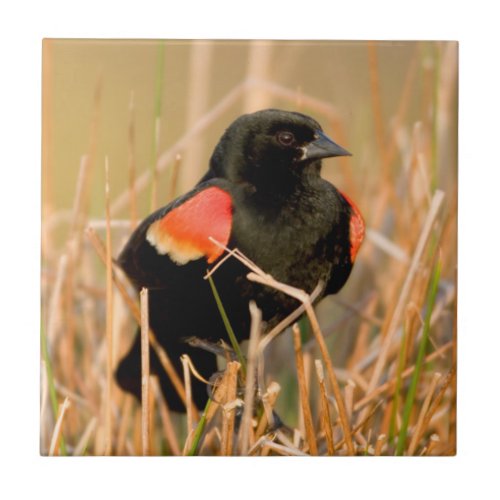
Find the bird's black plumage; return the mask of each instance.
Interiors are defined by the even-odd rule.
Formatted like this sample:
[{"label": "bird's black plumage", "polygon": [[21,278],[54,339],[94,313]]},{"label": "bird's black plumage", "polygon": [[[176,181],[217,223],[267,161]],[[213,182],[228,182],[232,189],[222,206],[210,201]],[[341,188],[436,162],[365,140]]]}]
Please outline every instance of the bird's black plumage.
[{"label": "bird's black plumage", "polygon": [[[207,270],[219,260],[205,250],[202,256],[195,251],[214,230],[227,235],[227,246],[238,249],[277,280],[311,292],[321,279],[326,284],[322,296],[335,293],[343,286],[350,274],[356,252],[363,237],[364,226],[358,211],[346,197],[320,176],[322,158],[350,154],[325,136],[318,122],[303,114],[278,110],[265,110],[240,117],[226,130],[215,149],[207,172],[193,190],[152,214],[136,229],[118,259],[120,265],[138,290],[143,287],[148,287],[150,325],[160,343],[168,352],[178,371],[182,373],[179,358],[182,353],[188,353],[199,371],[207,378],[216,370],[215,356],[189,346],[182,339],[193,336],[215,341],[227,335],[208,282],[203,278]],[[250,318],[248,308],[248,300],[255,300],[269,326],[276,324],[298,306],[296,301],[281,293],[246,280],[248,269],[235,259],[230,259],[214,273],[213,278],[235,332],[240,340],[248,338]],[[130,350],[118,366],[117,379],[122,388],[140,397],[140,343],[138,335]],[[152,350],[151,371],[159,376],[163,393],[171,409],[183,412],[184,406]],[[207,399],[207,391],[203,384],[195,380],[193,384],[194,402],[201,408]]]}]

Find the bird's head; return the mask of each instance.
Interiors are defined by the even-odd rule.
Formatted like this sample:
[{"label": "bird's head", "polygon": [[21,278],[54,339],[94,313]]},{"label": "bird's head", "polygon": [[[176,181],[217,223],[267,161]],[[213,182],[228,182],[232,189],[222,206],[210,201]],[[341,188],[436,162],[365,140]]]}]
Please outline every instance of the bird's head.
[{"label": "bird's head", "polygon": [[296,179],[306,175],[319,175],[321,167],[321,159],[330,157],[350,155],[350,153],[327,137],[318,123],[310,117],[299,113],[272,109],[268,109],[244,115],[233,122],[225,132],[215,150],[210,163],[211,170],[218,176],[236,182],[248,182],[256,186],[281,184],[289,179]]}]

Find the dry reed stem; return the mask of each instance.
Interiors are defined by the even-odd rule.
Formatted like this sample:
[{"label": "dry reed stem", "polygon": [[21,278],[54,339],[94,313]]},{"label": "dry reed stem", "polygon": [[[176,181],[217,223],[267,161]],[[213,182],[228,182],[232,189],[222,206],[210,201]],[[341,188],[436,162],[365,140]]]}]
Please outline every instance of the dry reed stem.
[{"label": "dry reed stem", "polygon": [[130,224],[130,229],[134,230],[137,224],[138,219],[137,202],[137,196],[135,186],[136,167],[135,146],[135,113],[134,92],[130,91],[129,110],[128,141],[128,155],[129,189]]},{"label": "dry reed stem", "polygon": [[149,294],[147,288],[142,288],[140,292],[141,329],[141,420],[141,431],[142,455],[147,457],[150,453],[150,386],[149,382],[150,374],[149,343]]},{"label": "dry reed stem", "polygon": [[123,405],[121,413],[121,419],[120,424],[118,430],[118,434],[116,448],[116,453],[118,456],[126,454],[125,453],[126,442],[128,429],[132,413],[132,408],[133,400],[131,395],[125,394]]},{"label": "dry reed stem", "polygon": [[[417,49],[415,52],[407,72],[403,91],[400,98],[397,112],[394,121],[388,142],[386,148],[379,140],[377,135],[377,143],[381,161],[380,166],[383,175],[380,178],[380,188],[381,194],[378,198],[379,204],[371,219],[371,223],[372,227],[380,227],[384,216],[387,212],[388,203],[392,202],[394,208],[399,212],[402,208],[402,204],[395,190],[395,184],[391,178],[390,166],[394,159],[398,143],[397,138],[401,128],[401,122],[408,109],[412,95],[411,91],[415,78],[417,63]],[[378,80],[378,69],[372,63],[371,72],[375,80],[372,79],[372,96],[376,96],[379,90],[374,88]],[[376,59],[376,47],[372,48]],[[382,144],[382,149],[380,149],[380,144]]]},{"label": "dry reed stem", "polygon": [[88,213],[89,199],[89,195],[91,184],[91,176],[93,169],[96,155],[100,109],[102,85],[102,73],[98,78],[94,91],[92,115],[90,125],[88,152],[85,156],[85,168],[81,170],[83,174],[79,179],[79,185],[77,191],[79,193],[74,206],[78,208],[72,214],[76,216],[73,231],[80,233],[85,224],[85,218]]},{"label": "dry reed stem", "polygon": [[152,177],[151,186],[151,196],[150,211],[153,212],[158,208],[158,190],[159,174],[160,174],[158,166],[158,152],[160,139],[161,121],[161,117],[157,115],[155,119],[154,138],[154,151],[155,155],[152,160],[153,163],[152,168],[153,173]]},{"label": "dry reed stem", "polygon": [[376,362],[368,388],[369,393],[374,390],[382,374],[383,369],[386,363],[389,350],[391,343],[399,325],[404,308],[406,305],[417,270],[420,264],[425,247],[432,230],[433,224],[436,218],[444,197],[444,192],[437,190],[434,195],[431,206],[429,210],[421,231],[419,239],[413,255],[412,260],[399,296],[399,299],[387,328],[378,358]]},{"label": "dry reed stem", "polygon": [[[268,437],[269,436],[266,435],[259,437],[248,451],[248,456],[252,456],[256,454],[260,449],[261,453],[261,456],[263,456],[262,453],[264,450],[264,448],[262,448],[263,443],[267,441],[268,441]],[[266,450],[270,450],[267,447]]]},{"label": "dry reed stem", "polygon": [[73,452],[73,456],[81,456],[87,447],[89,441],[92,434],[96,428],[97,424],[97,417],[93,417],[88,423],[84,431]]},{"label": "dry reed stem", "polygon": [[[168,375],[181,400],[186,404],[186,396],[184,386],[171,361],[167,353],[157,341],[153,331],[149,330],[149,341],[158,356],[161,364],[165,371]],[[136,303],[130,296],[121,280],[113,273],[112,275],[113,281],[118,290],[131,312],[138,325],[141,325],[140,310]],[[105,263],[105,254],[102,243],[93,228],[87,228],[86,232],[88,237],[101,260]],[[198,419],[198,411],[194,404],[192,409],[194,417]]]},{"label": "dry reed stem", "polygon": [[[359,360],[363,359],[366,355],[372,326],[367,322],[362,322],[357,333],[353,350],[347,361],[346,366],[349,370],[354,369]],[[373,292],[368,296],[368,300],[363,303],[362,309],[367,316],[373,316],[380,298],[379,294],[377,292]],[[362,386],[363,390],[367,389]]]},{"label": "dry reed stem", "polygon": [[326,389],[324,378],[324,369],[321,360],[317,359],[315,362],[315,366],[318,382],[320,389],[321,413],[321,423],[323,431],[325,434],[328,455],[332,457],[335,453],[335,447],[333,437],[333,427],[329,408],[329,404]]},{"label": "dry reed stem", "polygon": [[88,155],[83,155],[80,160],[80,165],[77,180],[76,189],[71,218],[71,223],[69,237],[70,238],[78,232],[80,231],[83,226],[85,215],[83,211],[84,202],[83,198],[84,192],[84,188],[86,184],[86,180],[89,174],[89,160]]},{"label": "dry reed stem", "polygon": [[306,303],[306,312],[312,327],[312,329],[320,349],[322,356],[327,368],[329,379],[337,405],[341,425],[344,435],[345,441],[347,446],[348,454],[352,455],[356,454],[353,446],[349,424],[342,395],[328,351],[327,347],[322,334],[316,317],[313,309],[310,303]]},{"label": "dry reed stem", "polygon": [[378,437],[375,444],[374,453],[375,456],[380,456],[382,453],[383,448],[387,440],[387,436],[384,434],[382,434],[378,436]]},{"label": "dry reed stem", "polygon": [[49,429],[51,426],[51,422],[47,410],[50,406],[49,387],[47,371],[47,367],[45,361],[42,356],[40,368],[40,409],[40,450],[44,453],[48,446],[49,439],[48,438]]},{"label": "dry reed stem", "polygon": [[297,448],[301,445],[300,444],[302,438],[298,429],[294,428],[293,431],[293,444],[295,448]]},{"label": "dry reed stem", "polygon": [[161,391],[161,389],[157,378],[151,378],[150,382],[153,393],[156,399],[159,410],[165,437],[169,445],[173,455],[177,456],[181,455],[181,451],[177,439],[176,433],[171,418],[169,409]]},{"label": "dry reed stem", "polygon": [[[369,71],[370,79],[370,88],[371,92],[372,108],[374,116],[375,132],[375,136],[379,154],[379,159],[381,167],[384,167],[383,160],[385,137],[384,123],[382,109],[378,65],[377,46],[375,42],[368,42],[367,46],[368,50]],[[386,180],[388,177],[387,167],[381,171]]]},{"label": "dry reed stem", "polygon": [[68,397],[66,397],[63,402],[63,403],[59,405],[58,414],[56,422],[54,428],[50,445],[49,452],[49,456],[54,456],[57,452],[62,434],[62,425],[65,414],[67,410],[70,406],[70,401]]},{"label": "dry reed stem", "polygon": [[175,197],[177,191],[178,181],[181,163],[182,156],[178,153],[175,157],[174,162],[172,167],[171,176],[168,189],[167,200],[173,200]]},{"label": "dry reed stem", "polygon": [[47,329],[47,340],[48,344],[53,344],[56,340],[57,333],[60,326],[61,316],[60,309],[61,303],[62,289],[67,268],[68,258],[66,254],[62,254],[58,263],[55,281],[50,299]]},{"label": "dry reed stem", "polygon": [[[275,433],[268,435],[270,439],[274,434],[273,442],[274,441],[278,441],[285,446],[286,446],[291,449],[299,452],[303,452],[298,447],[294,445],[294,443],[290,441],[290,439],[280,430],[276,430]],[[300,443],[300,433],[298,442]]]},{"label": "dry reed stem", "polygon": [[388,168],[394,159],[397,143],[397,131],[399,130],[404,117],[408,109],[413,97],[412,90],[417,72],[418,64],[418,47],[416,47],[406,74],[403,88],[394,120],[393,121],[392,129],[388,143],[383,151],[383,164],[388,166],[382,168]]},{"label": "dry reed stem", "polygon": [[110,455],[112,450],[112,392],[113,374],[112,363],[113,341],[113,293],[112,270],[112,259],[111,236],[109,204],[110,196],[109,171],[109,163],[107,155],[105,158],[105,201],[106,223],[106,248],[105,253],[106,275],[106,366],[105,419],[105,444],[104,455]]},{"label": "dry reed stem", "polygon": [[312,417],[311,409],[309,403],[309,399],[304,370],[304,362],[301,348],[300,331],[298,325],[295,323],[292,328],[293,334],[294,348],[296,365],[299,391],[300,401],[304,423],[305,430],[305,434],[309,447],[309,453],[313,455],[318,455],[318,450],[315,436],[315,432]]},{"label": "dry reed stem", "polygon": [[[303,303],[279,323],[262,338],[259,344],[259,353],[262,354],[265,349],[274,339],[277,336],[297,319],[305,312],[305,307]],[[315,301],[322,291],[324,287],[324,284],[320,282],[313,291],[310,295],[311,303]],[[306,349],[307,344],[303,347]]]},{"label": "dry reed stem", "polygon": [[142,441],[141,426],[142,412],[140,406],[139,408],[135,407],[133,422],[133,426],[132,443],[133,452],[132,453],[133,456],[140,456],[142,453]]},{"label": "dry reed stem", "polygon": [[422,406],[420,410],[414,430],[413,434],[408,450],[407,454],[411,456],[414,455],[417,446],[423,432],[424,431],[423,424],[424,419],[427,412],[433,395],[438,382],[441,378],[441,373],[435,373],[432,378],[430,385],[427,389],[427,393]]},{"label": "dry reed stem", "polygon": [[[73,390],[75,386],[75,348],[76,326],[74,311],[75,289],[75,266],[77,247],[78,243],[76,237],[71,237],[66,244],[66,253],[68,260],[66,271],[63,300],[64,306],[64,334],[61,339],[60,346],[60,359],[67,361],[61,366],[68,386]],[[68,423],[74,428],[76,414],[73,413],[69,415]]]},{"label": "dry reed stem", "polygon": [[[339,298],[334,296],[334,300],[336,304],[340,305],[346,309],[353,312],[358,317],[364,321],[365,323],[369,323],[373,326],[381,327],[383,324],[383,320],[375,315],[373,311],[371,312],[365,311],[367,308],[365,304],[365,299],[360,306],[357,302],[352,304]],[[372,292],[368,295],[368,299],[373,300],[374,296],[377,296],[376,292]]]},{"label": "dry reed stem", "polygon": [[151,378],[150,376],[148,381],[149,387],[149,406],[148,410],[149,414],[149,453],[152,457],[158,455],[158,441],[156,438],[156,434],[159,430],[161,436],[161,431],[156,425],[156,417],[158,414],[156,407],[156,400],[151,387]]},{"label": "dry reed stem", "polygon": [[456,374],[456,367],[457,366],[453,365],[443,380],[440,388],[429,408],[422,423],[422,428],[427,429],[432,418],[435,413],[439,407],[444,396],[446,391],[451,384],[455,382]]},{"label": "dry reed stem", "polygon": [[[368,316],[364,312],[363,315],[359,315],[350,308],[350,309],[339,318],[323,328],[323,334],[325,338],[329,337],[335,333],[343,330],[347,328],[350,321],[354,319],[358,315],[368,327],[370,333],[372,324]],[[354,309],[359,310],[366,307],[374,291],[371,291],[354,304]],[[311,338],[303,345],[303,351],[315,349],[316,345],[315,338]],[[358,382],[360,375],[353,372],[350,376],[357,381],[361,387],[366,386],[366,382]],[[347,371],[340,368],[336,368],[339,376],[344,372],[344,381],[348,381],[345,375]],[[366,316],[364,320],[362,316]],[[356,368],[358,370],[357,365]]]},{"label": "dry reed stem", "polygon": [[255,374],[257,363],[259,336],[260,338],[261,320],[262,316],[261,312],[253,301],[250,301],[249,306],[251,321],[250,336],[247,355],[247,366],[245,386],[244,405],[243,415],[241,421],[240,450],[240,455],[247,455],[251,444],[250,439],[252,432],[251,428],[252,424],[253,409],[255,386]]},{"label": "dry reed stem", "polygon": [[191,383],[190,370],[188,356],[184,354],[181,356],[181,360],[183,368],[184,382],[186,398],[186,411],[187,433],[188,434],[185,445],[185,449],[186,451],[190,449],[193,435],[194,427],[194,420],[192,410],[192,388]]},{"label": "dry reed stem", "polygon": [[[247,79],[266,80],[270,73],[272,57],[272,48],[271,41],[253,40],[249,44],[249,51],[247,61],[247,67],[246,71]],[[242,107],[244,112],[248,113],[267,108],[271,106],[271,101],[269,93],[264,89],[259,86],[251,86],[245,93]]]},{"label": "dry reed stem", "polygon": [[[131,229],[131,219],[110,219],[110,225],[112,229]],[[95,218],[88,220],[88,226],[96,230],[105,229],[106,227],[106,219],[101,219]]]},{"label": "dry reed stem", "polygon": [[[456,446],[456,427],[457,405],[457,382],[455,377],[451,384],[451,392],[450,403],[451,405],[449,421],[449,440]],[[457,364],[457,322],[458,318],[457,309],[457,303],[455,299],[453,306],[453,322],[452,333],[453,337],[452,362],[454,368]],[[457,271],[455,271],[455,281],[457,276],[456,275]]]},{"label": "dry reed stem", "polygon": [[90,411],[95,411],[95,406],[89,400],[64,386],[57,381],[54,381],[54,386],[57,392],[61,395],[65,397],[69,397],[73,404],[75,404],[80,407],[84,407]]},{"label": "dry reed stem", "polygon": [[440,442],[440,437],[436,434],[434,434],[430,436],[428,446],[423,450],[422,454],[425,455],[430,456],[436,447]]},{"label": "dry reed stem", "polygon": [[261,447],[266,447],[277,452],[281,455],[288,456],[309,456],[309,455],[297,449],[278,444],[268,439],[264,439],[261,443]]},{"label": "dry reed stem", "polygon": [[[379,401],[368,413],[361,422],[358,423],[351,431],[351,438],[357,434],[375,414],[382,405],[382,401]],[[335,450],[341,449],[345,442],[345,437],[343,437],[339,442],[335,444]],[[340,418],[338,418],[335,423],[340,422]]]},{"label": "dry reed stem", "polygon": [[345,401],[347,417],[350,424],[351,424],[352,415],[353,411],[354,397],[354,391],[356,387],[355,383],[352,379],[348,379],[344,389],[345,397]]},{"label": "dry reed stem", "polygon": [[269,385],[266,391],[261,398],[264,410],[264,413],[261,418],[259,422],[255,433],[256,437],[262,436],[265,430],[267,425],[271,425],[274,423],[273,410],[278,396],[281,389],[280,385],[276,382],[272,381]]},{"label": "dry reed stem", "polygon": [[222,415],[223,419],[222,424],[221,455],[226,456],[231,456],[233,451],[233,442],[235,422],[235,407],[233,403],[236,398],[237,392],[238,371],[241,366],[239,362],[232,361],[227,364],[226,372],[227,376],[226,393],[225,399],[226,403],[222,408]]},{"label": "dry reed stem", "polygon": [[220,383],[216,383],[214,391],[212,397],[212,404],[210,404],[208,410],[206,414],[206,424],[208,424],[215,415],[220,406],[221,402],[224,401],[227,391],[227,377],[224,376],[227,374],[224,374]]},{"label": "dry reed stem", "polygon": [[[361,432],[362,431],[358,431],[353,433],[353,436],[355,440],[361,447],[364,453],[368,447],[370,436],[370,434],[369,435],[366,439]],[[370,428],[368,433],[372,433]]]},{"label": "dry reed stem", "polygon": [[[396,376],[389,381],[384,383],[355,403],[354,408],[354,412],[358,411],[368,404],[384,392],[394,389],[397,380]],[[442,346],[438,349],[424,358],[423,364],[426,364],[440,357],[448,350],[452,348],[454,342],[450,341]],[[409,377],[414,372],[415,366],[414,364],[401,373],[401,379],[403,380]]]},{"label": "dry reed stem", "polygon": [[[211,86],[211,71],[213,67],[212,63],[214,44],[206,40],[204,43],[192,43],[190,48],[189,59],[189,75],[187,83],[187,95],[190,97],[187,101],[186,118],[186,129],[189,131],[206,111],[210,96]],[[200,170],[206,162],[203,157],[203,143],[206,137],[200,136],[191,142],[190,147],[185,149],[184,158],[184,164],[187,166],[180,173],[180,184],[183,189],[190,188],[198,182],[200,175]]]},{"label": "dry reed stem", "polygon": [[53,86],[53,41],[49,39],[44,39],[42,45],[42,136],[42,162],[41,177],[42,199],[42,233],[41,244],[42,256],[47,257],[49,260],[53,253],[52,241],[53,241],[50,229],[47,225],[47,221],[52,215],[54,208],[54,196],[52,155],[53,133],[53,121],[49,110],[52,110],[54,84]]},{"label": "dry reed stem", "polygon": [[398,245],[388,238],[383,234],[375,229],[371,228],[366,228],[366,239],[372,243],[376,247],[384,252],[384,253],[398,261],[406,264],[409,260],[407,253]]},{"label": "dry reed stem", "polygon": [[277,83],[253,78],[249,78],[244,82],[247,88],[258,87],[277,97],[281,98],[295,104],[299,96],[302,106],[307,108],[314,112],[321,114],[327,118],[335,127],[338,127],[341,121],[341,116],[337,108],[330,103],[299,91],[297,89],[292,90]]}]

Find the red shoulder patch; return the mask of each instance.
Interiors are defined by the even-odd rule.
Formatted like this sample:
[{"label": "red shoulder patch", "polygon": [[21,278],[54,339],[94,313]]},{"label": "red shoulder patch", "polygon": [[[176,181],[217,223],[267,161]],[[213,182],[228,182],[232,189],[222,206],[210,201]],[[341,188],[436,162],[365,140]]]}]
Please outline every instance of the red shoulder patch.
[{"label": "red shoulder patch", "polygon": [[213,186],[203,190],[169,212],[162,218],[154,222],[149,228],[146,235],[147,239],[156,249],[161,254],[168,254],[173,261],[181,265],[205,256],[209,264],[213,262],[224,253],[222,249],[209,240],[210,236],[225,245],[229,242],[232,223],[232,205],[231,196],[221,188]]},{"label": "red shoulder patch", "polygon": [[348,196],[341,192],[342,195],[350,206],[352,210],[350,221],[350,232],[349,236],[350,242],[350,252],[351,262],[354,263],[357,254],[362,243],[364,239],[365,231],[365,223],[360,211],[354,203]]}]

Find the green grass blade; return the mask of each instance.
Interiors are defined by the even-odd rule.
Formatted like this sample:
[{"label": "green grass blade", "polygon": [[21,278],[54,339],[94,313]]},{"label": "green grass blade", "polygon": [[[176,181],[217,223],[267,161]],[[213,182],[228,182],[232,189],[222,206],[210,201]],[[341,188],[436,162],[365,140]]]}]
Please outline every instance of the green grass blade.
[{"label": "green grass blade", "polygon": [[401,345],[399,355],[396,378],[396,383],[389,427],[388,438],[388,442],[391,447],[394,443],[394,440],[396,432],[396,420],[397,414],[399,407],[401,398],[400,391],[401,391],[402,379],[401,375],[403,371],[404,365],[405,356],[406,336],[406,329],[403,325]]},{"label": "green grass blade", "polygon": [[299,329],[301,336],[301,343],[304,344],[311,338],[310,327],[310,325],[306,315],[304,313],[299,319],[297,322],[299,327]]},{"label": "green grass blade", "polygon": [[423,333],[418,352],[415,367],[406,399],[403,413],[402,424],[399,434],[396,452],[396,455],[403,455],[405,447],[411,411],[415,400],[416,392],[421,370],[423,365],[429,334],[431,317],[434,306],[438,288],[441,271],[441,261],[438,260],[433,274],[427,299],[427,306],[423,329]]},{"label": "green grass blade", "polygon": [[158,65],[156,82],[155,103],[155,117],[157,118],[161,116],[162,110],[162,101],[164,81],[164,72],[165,50],[165,43],[163,40],[159,42],[158,53]]},{"label": "green grass blade", "polygon": [[439,45],[435,43],[434,48],[435,72],[434,78],[433,95],[432,133],[431,152],[431,192],[433,193],[436,191],[438,182],[438,135],[438,128],[439,96],[439,92],[441,64],[441,57]]},{"label": "green grass blade", "polygon": [[228,318],[212,277],[209,274],[208,278],[217,306],[221,315],[222,319],[230,340],[232,347],[236,354],[241,365],[242,375],[246,377],[246,362],[237,340],[233,329]]},{"label": "green grass blade", "polygon": [[211,402],[209,398],[206,405],[202,415],[197,425],[191,446],[187,456],[193,456],[197,455],[199,443],[202,435],[205,428],[206,422],[206,416],[208,412]]},{"label": "green grass blade", "polygon": [[[42,325],[40,330],[41,334],[41,347],[42,357],[44,361],[49,391],[49,395],[51,403],[54,419],[57,419],[58,412],[59,408],[59,404],[57,398],[52,367],[48,351],[47,338],[43,327]],[[67,455],[67,451],[65,443],[64,438],[61,433],[60,444],[60,454],[65,456]]]}]

